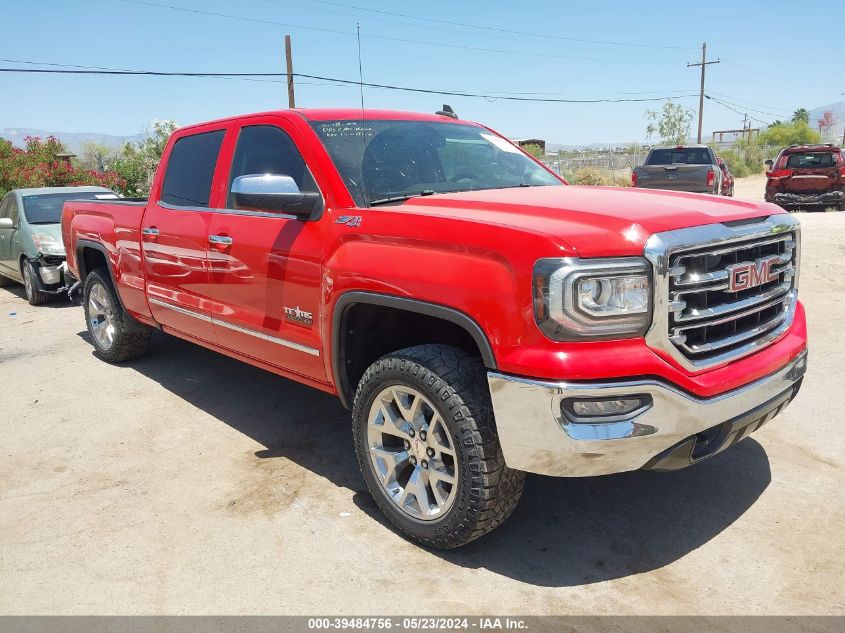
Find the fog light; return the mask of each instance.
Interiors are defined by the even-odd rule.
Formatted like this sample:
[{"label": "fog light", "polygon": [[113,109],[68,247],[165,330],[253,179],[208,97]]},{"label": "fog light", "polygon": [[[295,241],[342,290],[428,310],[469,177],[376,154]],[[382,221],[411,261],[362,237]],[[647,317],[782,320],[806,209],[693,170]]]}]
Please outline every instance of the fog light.
[{"label": "fog light", "polygon": [[618,398],[599,398],[579,399],[571,398],[563,401],[561,405],[562,413],[573,422],[599,423],[617,421],[624,418],[629,418],[639,414],[652,405],[651,397],[647,395],[632,395]]}]

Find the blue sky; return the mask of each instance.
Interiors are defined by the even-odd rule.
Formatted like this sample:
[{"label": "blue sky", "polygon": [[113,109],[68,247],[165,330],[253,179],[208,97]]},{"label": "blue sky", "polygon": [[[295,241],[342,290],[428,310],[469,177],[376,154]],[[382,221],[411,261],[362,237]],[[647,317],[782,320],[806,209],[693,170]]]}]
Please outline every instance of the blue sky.
[{"label": "blue sky", "polygon": [[[125,0],[4,0],[4,25],[0,58],[31,61],[144,70],[232,72],[281,72],[284,68],[283,34],[292,34],[296,72],[357,80],[358,68],[355,27],[360,22],[364,81],[406,86],[487,93],[542,93],[551,98],[645,98],[698,93],[699,71],[685,65],[700,58],[700,42],[708,41],[708,52],[723,62],[708,68],[708,91],[762,122],[787,117],[796,107],[812,107],[845,100],[842,42],[802,44],[792,32],[812,33],[816,26],[845,24],[845,2],[826,3],[823,17],[795,0],[712,2],[617,2],[513,1],[303,0],[149,0],[149,5]],[[172,118],[184,124],[235,114],[287,107],[284,83],[221,79],[1,74],[0,127],[25,127],[71,132],[135,134],[154,118]],[[365,89],[366,106],[432,112],[448,101],[462,117],[483,122],[512,137],[540,137],[556,143],[625,142],[644,138],[644,111],[661,103],[571,104],[527,103]],[[357,87],[297,80],[297,106],[358,106],[360,98]],[[706,101],[704,131],[739,127],[743,116],[711,101]],[[225,14],[239,19],[186,12],[152,4]],[[697,109],[697,96],[679,99],[685,105]],[[3,60],[0,66],[23,66]]]}]

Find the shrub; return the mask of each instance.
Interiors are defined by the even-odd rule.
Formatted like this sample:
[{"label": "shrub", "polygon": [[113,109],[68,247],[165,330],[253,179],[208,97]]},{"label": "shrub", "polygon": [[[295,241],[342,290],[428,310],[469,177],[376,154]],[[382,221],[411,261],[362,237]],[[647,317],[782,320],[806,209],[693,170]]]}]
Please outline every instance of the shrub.
[{"label": "shrub", "polygon": [[65,153],[65,148],[59,140],[53,137],[43,139],[36,137],[26,137],[24,149],[14,147],[10,141],[0,138],[0,198],[12,189],[34,187],[92,185],[101,186],[113,189],[120,189],[125,183],[116,172],[100,172],[74,168],[68,161],[58,158],[59,154]]},{"label": "shrub", "polygon": [[621,172],[617,171],[611,172],[610,170],[596,167],[582,167],[574,172],[566,175],[566,179],[572,184],[579,185],[607,186],[628,187],[631,185],[630,178],[630,173],[626,171]]}]

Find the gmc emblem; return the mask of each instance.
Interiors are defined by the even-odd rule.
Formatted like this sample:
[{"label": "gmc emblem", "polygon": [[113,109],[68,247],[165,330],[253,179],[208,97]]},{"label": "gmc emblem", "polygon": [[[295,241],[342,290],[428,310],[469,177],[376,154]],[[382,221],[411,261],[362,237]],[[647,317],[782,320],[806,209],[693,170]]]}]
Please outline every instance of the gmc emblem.
[{"label": "gmc emblem", "polygon": [[774,255],[751,262],[744,262],[730,265],[726,269],[728,273],[728,290],[731,292],[737,292],[749,289],[769,282],[774,281],[778,278],[779,272],[773,270],[773,265],[779,260],[779,256]]}]

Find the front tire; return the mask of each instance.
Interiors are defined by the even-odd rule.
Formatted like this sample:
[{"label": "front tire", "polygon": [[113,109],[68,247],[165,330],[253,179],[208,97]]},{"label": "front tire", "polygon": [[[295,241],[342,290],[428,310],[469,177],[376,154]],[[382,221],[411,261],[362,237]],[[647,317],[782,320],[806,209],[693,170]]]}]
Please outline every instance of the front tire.
[{"label": "front tire", "polygon": [[358,385],[353,408],[353,436],[359,465],[370,492],[381,509],[401,532],[419,543],[441,549],[456,548],[482,536],[502,524],[515,509],[523,491],[524,473],[506,467],[496,432],[485,369],[480,360],[451,347],[440,345],[423,345],[395,352],[381,358],[368,368]]},{"label": "front tire", "polygon": [[43,291],[40,278],[35,268],[28,259],[24,259],[21,266],[21,270],[23,278],[26,296],[29,303],[34,306],[39,306],[45,304],[50,301],[51,295]]},{"label": "front tire", "polygon": [[141,356],[147,349],[152,331],[149,327],[134,323],[122,308],[108,273],[101,268],[89,273],[85,280],[83,296],[83,303],[87,327],[98,356],[107,362],[114,363],[124,362]]}]

